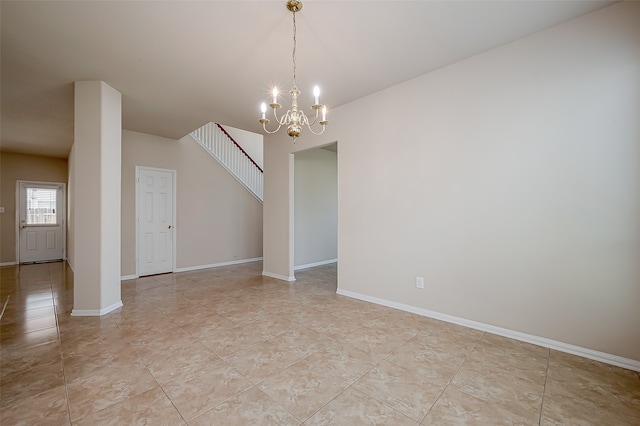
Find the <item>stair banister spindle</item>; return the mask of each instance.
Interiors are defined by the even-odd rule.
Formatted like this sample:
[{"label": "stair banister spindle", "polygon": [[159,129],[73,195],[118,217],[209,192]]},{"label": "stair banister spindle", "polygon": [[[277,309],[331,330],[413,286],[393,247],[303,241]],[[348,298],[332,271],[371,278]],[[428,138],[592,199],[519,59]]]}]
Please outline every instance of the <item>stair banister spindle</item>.
[{"label": "stair banister spindle", "polygon": [[262,203],[263,197],[263,171],[245,151],[226,131],[223,127],[216,123],[207,123],[207,124],[192,132],[191,136],[205,149]]}]

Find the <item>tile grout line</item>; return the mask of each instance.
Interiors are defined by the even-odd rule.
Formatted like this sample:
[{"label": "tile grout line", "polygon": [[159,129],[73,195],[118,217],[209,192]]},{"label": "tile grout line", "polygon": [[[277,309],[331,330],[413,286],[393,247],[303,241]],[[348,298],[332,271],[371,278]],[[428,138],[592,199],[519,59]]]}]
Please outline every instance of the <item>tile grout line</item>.
[{"label": "tile grout line", "polygon": [[0,320],[1,320],[4,314],[10,298],[11,294],[8,294],[5,302],[2,309],[2,312],[0,312]]},{"label": "tile grout line", "polygon": [[62,368],[63,382],[64,386],[67,409],[67,414],[70,426],[72,422],[70,406],[70,402],[66,372],[64,358],[63,354],[62,339],[60,330],[60,326],[58,318],[58,309],[53,292],[53,287],[52,287],[50,274],[49,272],[50,289],[53,302],[54,314],[56,329],[57,334],[59,343],[59,347],[58,349]]},{"label": "tile grout line", "polygon": [[[160,389],[167,398],[178,414],[185,424],[188,425],[188,423],[182,414],[178,409],[173,401],[166,392],[146,363],[145,363],[137,349],[133,347],[131,348],[137,355],[140,360]],[[112,316],[110,312],[109,316],[115,324],[118,329],[125,331]],[[150,305],[155,309],[157,309],[154,305]],[[128,399],[132,397],[126,398]]]},{"label": "tile grout line", "polygon": [[544,401],[546,393],[547,384],[549,372],[550,358],[551,354],[551,350],[549,349],[548,348],[547,364],[545,372],[545,379],[542,396],[541,401],[540,409],[540,413],[538,423],[538,425],[540,425],[542,420],[544,405]]},{"label": "tile grout line", "polygon": [[424,422],[424,421],[429,414],[432,409],[440,399],[444,393],[455,377],[462,368],[467,361],[469,356],[475,349],[479,344],[486,334],[486,332],[483,332],[476,342],[473,347],[465,356],[464,360],[456,370],[444,387],[430,408],[425,415],[421,420],[420,423]]}]

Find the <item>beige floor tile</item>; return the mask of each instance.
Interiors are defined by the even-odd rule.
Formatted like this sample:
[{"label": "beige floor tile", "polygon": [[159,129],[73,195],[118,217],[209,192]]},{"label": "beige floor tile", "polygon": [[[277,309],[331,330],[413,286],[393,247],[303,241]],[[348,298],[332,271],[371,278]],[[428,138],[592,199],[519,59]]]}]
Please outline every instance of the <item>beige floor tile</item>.
[{"label": "beige floor tile", "polygon": [[[2,407],[0,411],[0,424],[5,425],[70,425],[70,421],[67,404],[66,391],[64,386],[58,386],[32,396],[23,396],[10,405]],[[5,392],[4,387],[1,391]]]},{"label": "beige floor tile", "polygon": [[214,353],[221,357],[230,355],[240,350],[269,339],[271,335],[256,324],[250,323],[237,326],[229,330],[219,331],[213,332],[199,341]]},{"label": "beige floor tile", "polygon": [[487,365],[492,365],[503,370],[509,370],[515,375],[531,373],[544,375],[547,369],[549,357],[549,349],[523,342],[518,341],[488,333],[486,333],[469,355],[470,360],[481,362]]},{"label": "beige floor tile", "polygon": [[70,414],[73,422],[104,409],[114,404],[159,386],[151,374],[140,361],[129,365],[116,367],[109,365],[96,368],[87,376],[67,384]]},{"label": "beige floor tile", "polygon": [[275,425],[282,426],[297,425],[301,423],[281,406],[269,398],[266,394],[256,387],[253,387],[227,400],[219,405],[195,418],[189,422],[189,426],[230,425],[254,425],[258,426],[262,425],[266,426]]},{"label": "beige floor tile", "polygon": [[498,369],[492,364],[488,365],[478,362],[467,360],[455,376],[450,385],[470,395],[532,421],[538,421],[540,414],[545,383],[545,374],[535,376],[536,381],[514,376],[511,372]]},{"label": "beige floor tile", "polygon": [[353,325],[340,318],[312,309],[307,309],[303,314],[299,313],[296,315],[300,315],[301,321],[307,327],[329,338],[337,340],[343,340],[352,333],[354,329]]},{"label": "beige floor tile", "polygon": [[54,306],[46,306],[41,308],[25,310],[21,308],[15,309],[17,307],[14,307],[13,312],[7,308],[1,320],[0,318],[0,323],[3,327],[9,322],[18,322],[22,323],[23,321],[38,318],[44,317],[55,316],[56,312]]},{"label": "beige floor tile", "polygon": [[[15,318],[15,320],[10,322],[11,318],[3,316],[2,333],[2,340],[4,341],[17,335],[20,335],[26,333],[39,331],[57,327],[55,315],[46,315],[48,316],[31,317],[19,318]],[[34,311],[40,311],[43,309],[48,309],[48,307],[37,309],[32,310]]]},{"label": "beige floor tile", "polygon": [[88,356],[105,352],[109,353],[122,352],[129,352],[134,350],[129,342],[129,338],[130,334],[123,330],[116,330],[102,333],[98,332],[91,333],[90,335],[76,337],[72,339],[62,339],[61,347],[63,358],[82,356]]},{"label": "beige floor tile", "polygon": [[597,391],[594,397],[600,394],[606,394],[635,405],[640,404],[640,378],[637,372],[571,355],[552,351],[549,363],[548,376],[548,384],[560,386],[568,390],[573,390],[581,392]]},{"label": "beige floor tile", "polygon": [[625,404],[614,397],[606,395],[599,395],[596,399],[592,395],[587,397],[581,392],[575,393],[557,389],[553,386],[549,386],[546,390],[542,410],[541,425],[564,425],[569,424],[579,426],[614,425],[625,426],[640,425],[640,409]]},{"label": "beige floor tile", "polygon": [[55,363],[61,361],[60,344],[56,341],[35,346],[19,347],[8,345],[3,345],[0,349],[0,355],[1,365],[0,374],[2,377],[8,374],[20,371],[26,371],[40,367],[40,366]]},{"label": "beige floor tile", "polygon": [[522,417],[514,413],[502,409],[494,405],[464,393],[452,387],[448,387],[433,406],[422,423],[422,425],[438,426],[445,425],[471,425],[484,426],[489,425],[494,426],[537,425],[539,420]]},{"label": "beige floor tile", "polygon": [[102,317],[73,317],[73,273],[65,262],[46,264],[0,267],[0,304],[8,301],[0,322],[0,418],[3,424],[69,424],[70,419],[86,424],[132,423],[177,424],[294,424],[402,424],[407,423],[446,424],[640,425],[640,374],[601,363],[336,294],[337,264],[297,271],[295,284],[262,276],[262,262],[141,278],[121,283],[124,306]]},{"label": "beige floor tile", "polygon": [[198,343],[199,340],[189,335],[176,325],[164,329],[154,330],[145,329],[139,332],[133,331],[128,339],[134,349],[142,356],[150,354],[156,354],[161,352],[168,353],[181,348],[188,347]]},{"label": "beige floor tile", "polygon": [[163,385],[163,389],[185,420],[189,421],[195,417],[213,408],[228,399],[252,386],[253,385],[231,366],[220,360],[183,376],[177,377],[172,381]]},{"label": "beige floor tile", "polygon": [[376,425],[413,426],[418,425],[416,421],[370,397],[359,391],[350,387],[306,421],[304,423],[305,426],[328,425],[341,425],[345,426],[362,425]]},{"label": "beige floor tile", "polygon": [[304,420],[313,414],[343,391],[348,385],[317,366],[303,360],[271,376],[257,386],[272,399],[281,405],[300,420]]},{"label": "beige floor tile", "polygon": [[295,326],[294,328],[287,330],[273,338],[285,342],[298,348],[307,354],[307,355],[318,351],[335,341],[335,340],[326,335],[313,330],[302,327]]},{"label": "beige floor tile", "polygon": [[552,351],[548,372],[543,411],[543,416],[547,422],[557,422],[572,418],[578,419],[585,424],[589,424],[597,419],[610,421],[615,418],[626,419],[632,419],[640,424],[640,379],[636,372],[567,354]]},{"label": "beige floor tile", "polygon": [[11,335],[4,335],[4,333],[0,334],[0,346],[5,347],[10,346],[17,349],[30,347],[50,343],[55,343],[60,342],[57,327],[52,327],[41,330],[21,334]]},{"label": "beige floor tile", "polygon": [[386,405],[400,412],[418,422],[422,420],[443,390],[444,386],[431,383],[423,376],[415,374],[411,371],[393,364],[387,361],[383,361],[366,374],[353,385],[356,389],[380,401]]},{"label": "beige floor tile", "polygon": [[434,348],[437,352],[450,354],[451,356],[462,357],[467,357],[480,341],[482,334],[468,333],[462,331],[454,328],[452,329],[448,325],[441,328],[433,327],[417,334],[412,340],[420,343],[426,346]]},{"label": "beige floor tile", "polygon": [[152,425],[187,425],[171,402],[160,388],[155,388],[116,403],[98,412],[89,415],[72,424],[75,426],[90,426],[99,425],[104,426],[111,425],[115,426],[126,425],[137,425],[141,424]]},{"label": "beige floor tile", "polygon": [[401,346],[388,357],[387,361],[410,370],[417,374],[423,375],[431,382],[437,384],[445,385],[449,382],[465,360],[464,355],[457,354],[449,352],[437,346],[431,346],[426,344],[422,336],[416,336]]},{"label": "beige floor tile", "polygon": [[189,323],[206,321],[210,316],[216,315],[215,313],[202,306],[202,305],[194,301],[193,304],[187,308],[181,308],[171,312],[166,312],[167,317],[173,321],[177,325],[189,324]]},{"label": "beige floor tile", "polygon": [[157,381],[162,385],[171,381],[178,377],[184,376],[192,372],[214,363],[220,361],[220,357],[214,354],[204,346],[198,343],[194,343],[186,346],[173,349],[169,352],[164,351],[150,352],[147,351],[141,358],[144,363]]},{"label": "beige floor tile", "polygon": [[369,327],[362,327],[350,334],[346,339],[348,343],[357,348],[373,355],[379,360],[386,358],[408,339],[403,336],[397,336],[385,331]]},{"label": "beige floor tile", "polygon": [[407,320],[405,316],[389,314],[388,313],[365,322],[365,327],[374,328],[383,331],[389,335],[392,336],[400,342],[404,342],[415,336],[418,332],[418,328],[414,326],[411,322]]},{"label": "beige floor tile", "polygon": [[352,384],[360,378],[377,364],[379,360],[376,356],[368,352],[365,352],[346,342],[333,342],[320,350],[312,354],[304,360],[323,369],[338,378],[344,381],[348,384]]},{"label": "beige floor tile", "polygon": [[198,321],[196,321],[179,326],[182,330],[199,341],[216,332],[225,332],[238,325],[219,315],[213,313]]},{"label": "beige floor tile", "polygon": [[32,397],[48,390],[64,386],[64,379],[61,359],[56,362],[42,365],[36,368],[32,368],[16,370],[6,373],[2,372],[2,378],[0,382],[1,395],[0,400],[0,406],[5,406],[14,404],[22,399]]},{"label": "beige floor tile", "polygon": [[256,344],[240,350],[224,358],[224,360],[233,366],[245,377],[255,384],[298,361],[307,355],[307,353],[289,341],[282,340],[277,338],[260,342]]},{"label": "beige floor tile", "polygon": [[114,348],[115,350],[104,351],[96,353],[83,354],[67,358],[64,361],[66,382],[69,384],[78,381],[84,380],[100,374],[107,375],[111,372],[116,372],[122,370],[144,370],[144,367],[139,356],[130,346],[127,350],[118,350],[119,348]]}]

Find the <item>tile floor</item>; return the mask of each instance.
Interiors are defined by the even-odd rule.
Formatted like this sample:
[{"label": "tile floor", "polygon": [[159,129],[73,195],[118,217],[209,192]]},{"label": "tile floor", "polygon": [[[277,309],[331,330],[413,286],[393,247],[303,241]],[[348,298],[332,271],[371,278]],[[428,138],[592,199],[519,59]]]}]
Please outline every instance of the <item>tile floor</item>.
[{"label": "tile floor", "polygon": [[121,283],[124,307],[103,317],[72,317],[73,275],[65,262],[0,268],[3,314],[1,320],[1,425],[126,425],[135,424],[164,425],[419,425],[640,425],[640,377],[638,373],[470,329],[336,295],[336,265],[325,266],[297,272],[298,281],[291,284],[261,276],[262,263],[148,277]]}]

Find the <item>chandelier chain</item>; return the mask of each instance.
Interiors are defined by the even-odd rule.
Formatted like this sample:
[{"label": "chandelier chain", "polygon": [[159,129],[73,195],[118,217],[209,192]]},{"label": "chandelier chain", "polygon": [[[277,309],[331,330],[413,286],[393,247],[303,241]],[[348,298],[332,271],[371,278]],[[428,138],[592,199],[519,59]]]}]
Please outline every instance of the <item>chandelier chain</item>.
[{"label": "chandelier chain", "polygon": [[295,18],[296,13],[294,11],[293,13],[293,51],[292,55],[293,63],[293,83],[294,87],[297,86],[296,81],[296,16]]}]

